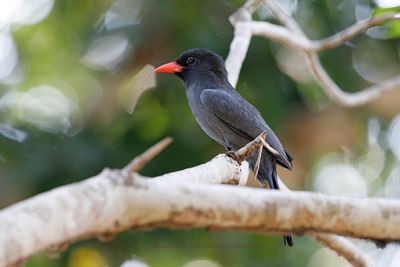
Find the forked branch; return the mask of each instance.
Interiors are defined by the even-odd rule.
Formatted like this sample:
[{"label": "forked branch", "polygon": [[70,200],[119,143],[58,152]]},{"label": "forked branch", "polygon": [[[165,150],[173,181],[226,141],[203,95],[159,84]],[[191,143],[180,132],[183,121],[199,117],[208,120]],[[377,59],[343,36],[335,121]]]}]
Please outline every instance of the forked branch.
[{"label": "forked branch", "polygon": [[[233,86],[236,86],[242,64],[245,58],[252,36],[260,36],[280,43],[300,51],[304,57],[305,65],[329,98],[339,106],[352,107],[360,106],[368,103],[378,98],[382,93],[400,88],[400,75],[376,84],[353,93],[345,91],[336,84],[321,64],[318,55],[319,52],[334,48],[344,43],[372,27],[389,21],[400,20],[400,13],[387,13],[358,22],[340,32],[321,40],[311,40],[304,33],[296,21],[284,10],[279,5],[277,1],[273,0],[258,1],[254,0],[249,0],[229,18],[234,28],[234,36],[230,46],[230,51],[226,60],[226,64],[229,75],[229,80]],[[262,2],[266,5],[275,17],[279,20],[282,25],[277,25],[264,21],[252,21],[252,14]]]}]

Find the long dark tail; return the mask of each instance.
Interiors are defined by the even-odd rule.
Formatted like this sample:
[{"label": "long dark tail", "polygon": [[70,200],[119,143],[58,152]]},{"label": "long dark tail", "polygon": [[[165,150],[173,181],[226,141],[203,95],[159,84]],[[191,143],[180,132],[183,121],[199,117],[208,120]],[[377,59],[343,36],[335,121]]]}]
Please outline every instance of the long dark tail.
[{"label": "long dark tail", "polygon": [[284,245],[289,247],[293,247],[294,243],[293,239],[291,235],[288,235],[283,237]]},{"label": "long dark tail", "polygon": [[[276,172],[276,170],[275,170],[271,172],[270,178],[268,178],[268,183],[271,189],[279,190],[279,186],[277,177]],[[293,239],[291,235],[288,235],[283,237],[284,245],[287,246],[292,247],[294,244]]]},{"label": "long dark tail", "polygon": [[[279,190],[279,186],[278,181],[276,170],[276,162],[274,157],[264,149],[263,153],[262,154],[262,158],[258,174],[256,178],[262,183],[265,184],[265,182],[267,182],[270,188],[275,190]],[[293,239],[291,235],[288,235],[283,237],[285,247],[286,246],[292,247],[294,244]],[[253,169],[252,163],[251,161],[250,165]]]}]

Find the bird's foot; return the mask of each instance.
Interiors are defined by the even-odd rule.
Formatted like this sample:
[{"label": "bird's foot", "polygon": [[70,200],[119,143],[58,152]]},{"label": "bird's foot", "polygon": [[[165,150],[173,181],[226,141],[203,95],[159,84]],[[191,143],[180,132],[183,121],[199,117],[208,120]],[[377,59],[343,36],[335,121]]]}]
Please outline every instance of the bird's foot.
[{"label": "bird's foot", "polygon": [[228,151],[224,154],[227,154],[225,155],[231,158],[240,164],[242,163],[244,159],[238,155],[237,154],[235,151]]}]

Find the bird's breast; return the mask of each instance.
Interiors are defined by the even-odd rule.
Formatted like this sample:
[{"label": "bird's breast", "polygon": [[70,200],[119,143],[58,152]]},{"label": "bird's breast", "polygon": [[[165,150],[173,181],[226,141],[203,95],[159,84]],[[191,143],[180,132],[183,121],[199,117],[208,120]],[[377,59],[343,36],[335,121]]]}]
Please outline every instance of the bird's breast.
[{"label": "bird's breast", "polygon": [[225,146],[227,145],[225,138],[226,130],[219,119],[207,109],[207,107],[202,104],[199,96],[197,99],[194,95],[188,94],[188,101],[193,114],[197,122],[202,129],[206,134],[217,142]]},{"label": "bird's breast", "polygon": [[195,118],[199,125],[207,135],[219,143],[223,145],[226,145],[226,141],[224,137],[225,131],[222,126],[221,123],[218,118],[211,113],[204,107],[205,108],[197,108],[193,110],[192,111]]}]

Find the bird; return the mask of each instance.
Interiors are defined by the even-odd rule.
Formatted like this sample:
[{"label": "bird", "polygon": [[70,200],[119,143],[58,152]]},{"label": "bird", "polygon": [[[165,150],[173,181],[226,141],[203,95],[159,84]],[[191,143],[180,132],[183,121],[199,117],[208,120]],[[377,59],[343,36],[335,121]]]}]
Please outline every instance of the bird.
[{"label": "bird", "polygon": [[[211,50],[200,48],[192,48],[182,53],[179,58],[169,63],[163,64],[153,70],[158,73],[173,73],[183,81],[190,108],[198,124],[206,134],[218,143],[224,146],[227,151],[234,151],[239,149],[256,138],[262,133],[266,133],[266,142],[278,153],[272,153],[264,147],[257,176],[257,180],[263,184],[267,184],[272,189],[279,189],[277,174],[277,164],[291,170],[293,158],[284,148],[276,135],[263,118],[257,109],[238,93],[228,80],[228,75],[223,58]],[[256,152],[248,160],[250,168],[254,169],[258,156]],[[284,242],[286,246],[292,247],[294,243],[291,235],[284,235]]]}]

